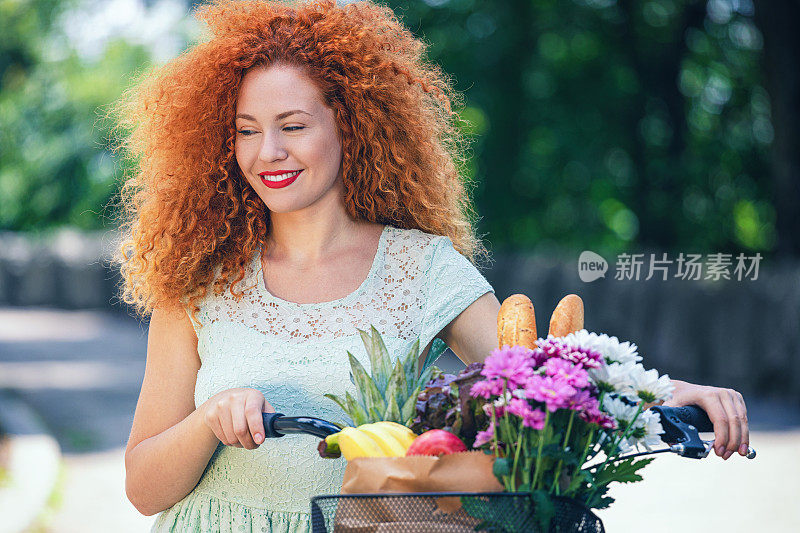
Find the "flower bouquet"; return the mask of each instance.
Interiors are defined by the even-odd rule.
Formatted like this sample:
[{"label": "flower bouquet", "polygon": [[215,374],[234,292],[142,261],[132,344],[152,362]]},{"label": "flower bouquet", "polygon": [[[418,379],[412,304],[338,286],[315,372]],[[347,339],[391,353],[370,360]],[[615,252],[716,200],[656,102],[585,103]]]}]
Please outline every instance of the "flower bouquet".
[{"label": "flower bouquet", "polygon": [[[361,333],[371,354],[372,372],[396,372],[393,376],[370,375],[351,358],[359,397],[333,398],[351,414],[355,426],[325,439],[320,445],[321,456],[344,455],[349,461],[345,477],[346,492],[436,492],[459,490],[447,487],[447,476],[459,476],[455,487],[482,486],[481,491],[505,491],[504,498],[461,497],[459,511],[475,519],[470,527],[498,531],[549,531],[570,520],[584,512],[596,519],[588,509],[608,507],[614,500],[607,495],[610,483],[641,481],[639,471],[653,459],[636,459],[626,452],[660,443],[660,416],[645,410],[647,404],[669,399],[673,389],[668,377],[643,367],[635,345],[583,329],[583,306],[577,295],[567,296],[554,311],[547,338],[537,338],[533,305],[524,295],[515,295],[503,302],[498,319],[499,346],[481,363],[471,364],[456,377],[430,367],[423,370],[424,386],[416,379],[417,343],[404,360],[391,365],[381,359],[388,355],[377,331]],[[404,392],[398,400],[388,397],[386,393]],[[564,520],[565,502],[574,508]],[[393,425],[385,419],[400,412]],[[403,435],[397,426],[408,426]],[[409,409],[415,397],[414,412]]]}]

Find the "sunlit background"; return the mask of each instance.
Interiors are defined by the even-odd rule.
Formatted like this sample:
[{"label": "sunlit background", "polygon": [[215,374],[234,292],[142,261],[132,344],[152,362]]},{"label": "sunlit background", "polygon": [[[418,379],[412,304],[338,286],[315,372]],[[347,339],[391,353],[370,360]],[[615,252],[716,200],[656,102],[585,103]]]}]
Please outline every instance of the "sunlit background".
[{"label": "sunlit background", "polygon": [[[677,378],[740,390],[748,403],[757,460],[711,458],[699,465],[675,458],[659,459],[645,470],[645,482],[618,488],[618,503],[600,514],[609,531],[703,529],[714,526],[736,531],[800,529],[800,521],[788,496],[800,494],[800,464],[793,452],[800,443],[800,260],[800,68],[800,9],[796,2],[760,3],[744,0],[422,0],[387,2],[408,27],[429,44],[429,57],[451,75],[466,101],[462,114],[473,141],[468,173],[473,178],[478,230],[496,259],[483,270],[501,299],[518,291],[532,297],[542,332],[557,300],[572,291],[586,301],[586,327],[637,342],[646,364]],[[189,13],[196,2],[176,0],[0,0],[0,434],[0,531],[146,531],[153,519],[140,516],[125,499],[123,454],[144,368],[147,322],[138,320],[114,295],[118,277],[107,261],[116,236],[118,191],[125,171],[106,111],[136,77],[176,56],[204,32]],[[647,262],[641,279],[615,279],[615,266],[621,253],[676,259],[681,253],[761,256],[758,279],[646,279]],[[609,262],[607,277],[588,283],[578,277],[578,255],[589,249]],[[23,436],[31,459],[26,463],[17,450]]]}]

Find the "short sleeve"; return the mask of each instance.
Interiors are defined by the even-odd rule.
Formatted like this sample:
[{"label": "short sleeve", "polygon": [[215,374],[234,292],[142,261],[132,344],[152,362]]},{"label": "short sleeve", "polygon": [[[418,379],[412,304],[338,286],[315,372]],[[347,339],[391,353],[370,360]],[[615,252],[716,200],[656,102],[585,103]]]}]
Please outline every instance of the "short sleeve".
[{"label": "short sleeve", "polygon": [[431,245],[432,252],[429,267],[426,272],[427,290],[426,304],[423,316],[422,332],[420,336],[420,348],[422,349],[446,326],[477,299],[488,292],[494,293],[492,286],[470,261],[455,249],[450,238],[443,236],[434,240]]}]

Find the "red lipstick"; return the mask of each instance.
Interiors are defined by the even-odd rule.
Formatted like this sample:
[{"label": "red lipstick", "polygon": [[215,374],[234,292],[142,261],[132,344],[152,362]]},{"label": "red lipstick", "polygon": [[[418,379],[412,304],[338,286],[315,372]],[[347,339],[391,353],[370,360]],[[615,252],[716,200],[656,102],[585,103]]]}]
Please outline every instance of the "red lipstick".
[{"label": "red lipstick", "polygon": [[[295,181],[302,171],[302,170],[289,170],[267,171],[259,173],[262,181],[268,188],[277,189],[285,187],[289,185]],[[284,178],[282,179],[278,180],[273,177],[278,176]]]}]

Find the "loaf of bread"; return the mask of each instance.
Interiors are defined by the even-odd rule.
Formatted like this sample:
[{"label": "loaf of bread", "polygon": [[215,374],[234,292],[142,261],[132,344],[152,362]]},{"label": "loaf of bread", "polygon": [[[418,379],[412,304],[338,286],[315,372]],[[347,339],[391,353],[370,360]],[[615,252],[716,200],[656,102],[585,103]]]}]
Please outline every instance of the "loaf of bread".
[{"label": "loaf of bread", "polygon": [[535,349],[537,337],[534,308],[532,303],[528,297],[522,294],[514,294],[503,301],[497,318],[498,330],[498,344],[501,349],[503,345],[516,346],[514,345],[524,346],[530,349]]},{"label": "loaf of bread", "polygon": [[569,294],[561,300],[552,314],[549,327],[549,334],[559,338],[583,329],[584,324],[584,311],[582,299],[578,296],[574,294]]}]

